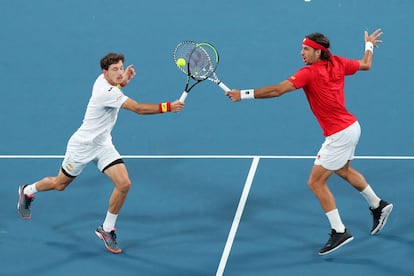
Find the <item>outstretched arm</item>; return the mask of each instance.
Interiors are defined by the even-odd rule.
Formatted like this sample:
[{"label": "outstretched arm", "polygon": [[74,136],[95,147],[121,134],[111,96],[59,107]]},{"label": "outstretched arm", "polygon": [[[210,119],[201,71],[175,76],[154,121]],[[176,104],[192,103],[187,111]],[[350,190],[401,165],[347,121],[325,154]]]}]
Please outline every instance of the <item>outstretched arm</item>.
[{"label": "outstretched arm", "polygon": [[264,98],[269,98],[278,97],[284,94],[284,93],[292,91],[296,89],[292,82],[285,80],[278,84],[264,87],[256,89],[240,90],[234,89],[230,91],[227,91],[225,95],[229,97],[233,101],[239,101],[243,99]]},{"label": "outstretched arm", "polygon": [[364,34],[365,36],[365,53],[362,59],[359,61],[360,65],[359,70],[368,70],[371,68],[372,64],[373,53],[374,47],[377,48],[379,43],[382,43],[382,40],[379,40],[380,36],[384,33],[380,30],[382,29],[376,29],[370,36],[366,30]]},{"label": "outstretched arm", "polygon": [[184,103],[177,100],[173,102],[166,102],[158,104],[146,103],[139,103],[134,100],[130,98],[128,98],[121,107],[123,108],[142,115],[155,114],[169,112],[178,112],[182,110],[184,106]]}]

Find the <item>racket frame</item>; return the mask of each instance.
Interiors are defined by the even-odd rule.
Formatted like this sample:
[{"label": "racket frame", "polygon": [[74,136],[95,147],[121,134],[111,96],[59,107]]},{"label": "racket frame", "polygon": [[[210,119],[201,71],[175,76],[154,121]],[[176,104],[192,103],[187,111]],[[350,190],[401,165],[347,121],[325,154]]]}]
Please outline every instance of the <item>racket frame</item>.
[{"label": "racket frame", "polygon": [[[179,58],[184,58],[186,61],[186,66],[181,67],[177,66],[187,77],[185,87],[183,92],[179,100],[184,102],[192,88],[201,82],[208,79],[220,87],[224,92],[232,90],[224,84],[218,77],[216,73],[217,68],[219,63],[219,55],[217,49],[211,43],[205,42],[196,43],[196,42],[190,40],[179,42],[173,53],[174,59],[175,64]],[[197,49],[201,49],[207,57],[210,65],[213,69],[206,75],[200,78],[200,77],[191,72],[190,68],[191,62],[191,58]],[[188,57],[178,56],[177,54],[178,50],[185,45],[189,45],[193,47]],[[214,55],[212,58],[208,51],[203,47],[208,47]],[[194,80],[194,84],[190,85],[190,80]]]}]

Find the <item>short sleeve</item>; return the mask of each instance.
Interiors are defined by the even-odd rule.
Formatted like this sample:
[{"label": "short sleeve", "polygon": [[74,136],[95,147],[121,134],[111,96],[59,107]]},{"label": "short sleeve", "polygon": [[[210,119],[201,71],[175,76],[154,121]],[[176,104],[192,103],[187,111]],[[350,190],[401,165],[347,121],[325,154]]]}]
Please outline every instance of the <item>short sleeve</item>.
[{"label": "short sleeve", "polygon": [[307,85],[310,79],[311,75],[311,71],[309,67],[308,66],[300,69],[293,75],[287,79],[294,85],[296,89],[298,89],[302,88]]},{"label": "short sleeve", "polygon": [[345,70],[344,71],[345,75],[352,75],[356,73],[359,69],[360,65],[358,60],[354,60],[343,58],[342,59],[344,66]]},{"label": "short sleeve", "polygon": [[120,89],[116,87],[112,86],[111,88],[104,92],[100,94],[99,99],[100,97],[99,101],[103,106],[115,108],[120,108],[124,102],[128,99],[128,97],[124,95]]}]

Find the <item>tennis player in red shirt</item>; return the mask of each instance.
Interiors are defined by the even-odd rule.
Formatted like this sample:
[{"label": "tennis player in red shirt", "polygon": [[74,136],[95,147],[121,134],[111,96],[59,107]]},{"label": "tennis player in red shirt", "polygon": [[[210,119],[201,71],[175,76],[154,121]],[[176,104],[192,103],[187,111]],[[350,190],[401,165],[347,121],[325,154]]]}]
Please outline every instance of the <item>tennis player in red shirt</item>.
[{"label": "tennis player in red shirt", "polygon": [[353,236],[345,227],[342,221],[336,205],[335,199],[326,182],[333,173],[337,174],[358,190],[368,203],[373,216],[373,226],[371,230],[371,236],[376,234],[384,227],[394,205],[379,198],[365,179],[363,175],[350,166],[361,131],[357,118],[346,109],[344,97],[344,84],[345,76],[354,74],[360,70],[367,70],[371,68],[374,48],[383,41],[378,40],[383,33],[380,28],[369,34],[365,31],[365,53],[361,60],[348,59],[331,54],[329,49],[330,41],[326,36],[320,33],[313,33],[305,37],[302,43],[301,55],[306,66],[302,67],[292,76],[278,84],[256,89],[239,90],[234,89],[225,93],[233,101],[248,99],[278,97],[288,92],[302,88],[305,93],[311,109],[322,128],[325,139],[317,155],[308,180],[308,185],[319,201],[329,221],[331,228],[330,238],[318,253],[324,256],[352,240]]}]

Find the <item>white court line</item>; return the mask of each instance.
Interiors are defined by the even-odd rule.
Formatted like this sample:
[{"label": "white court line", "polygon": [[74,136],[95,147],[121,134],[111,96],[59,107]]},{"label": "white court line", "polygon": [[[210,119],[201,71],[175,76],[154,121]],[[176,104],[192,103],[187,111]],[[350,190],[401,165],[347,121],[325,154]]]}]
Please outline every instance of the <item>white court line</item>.
[{"label": "white court line", "polygon": [[[126,159],[210,159],[253,159],[258,155],[120,155]],[[0,159],[59,159],[64,158],[64,155],[0,155]],[[315,156],[305,156],[283,155],[271,155],[267,156],[257,156],[261,158],[280,159],[300,159],[315,158]]]},{"label": "white court line", "polygon": [[[312,159],[316,156],[282,155],[265,155],[261,156],[255,155],[122,155],[122,158],[129,159],[253,159],[245,184],[239,203],[228,237],[216,274],[216,276],[222,276],[224,271],[237,230],[247,199],[258,164],[260,159]],[[59,159],[64,158],[64,155],[0,155],[0,159]],[[365,159],[388,160],[414,160],[414,156],[355,156],[355,159]]]},{"label": "white court line", "polygon": [[[316,156],[294,155],[233,155],[120,155],[126,159],[253,159],[257,157],[261,159],[312,159]],[[0,159],[59,159],[64,158],[64,155],[0,155]],[[389,160],[414,160],[414,156],[355,156],[355,159],[366,159]]]},{"label": "white court line", "polygon": [[244,209],[249,193],[253,180],[260,158],[256,156],[254,157],[247,177],[241,197],[236,211],[230,231],[223,252],[216,274],[216,276],[222,276],[232,247],[232,246],[238,227],[241,218],[243,213]]}]

